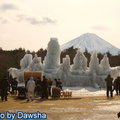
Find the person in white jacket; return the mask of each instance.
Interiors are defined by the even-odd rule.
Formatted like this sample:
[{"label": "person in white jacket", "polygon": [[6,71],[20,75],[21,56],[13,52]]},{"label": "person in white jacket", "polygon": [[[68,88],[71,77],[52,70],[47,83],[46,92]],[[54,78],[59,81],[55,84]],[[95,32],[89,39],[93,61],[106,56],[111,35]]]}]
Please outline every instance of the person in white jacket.
[{"label": "person in white jacket", "polygon": [[30,78],[27,83],[26,87],[27,91],[27,95],[28,99],[27,101],[31,101],[29,100],[33,101],[34,100],[34,96],[35,86],[35,82],[33,78],[34,77],[30,77]]}]

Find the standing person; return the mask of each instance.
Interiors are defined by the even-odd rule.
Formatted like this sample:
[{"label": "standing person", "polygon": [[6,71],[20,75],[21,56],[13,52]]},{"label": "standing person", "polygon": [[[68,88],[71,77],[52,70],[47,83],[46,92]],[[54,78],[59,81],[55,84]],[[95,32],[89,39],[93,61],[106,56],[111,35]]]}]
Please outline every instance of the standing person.
[{"label": "standing person", "polygon": [[18,86],[17,78],[14,78],[12,81],[11,88],[12,86],[12,93],[16,95],[17,93],[17,84]]},{"label": "standing person", "polygon": [[41,80],[38,78],[37,77],[36,84],[36,96],[41,96]]},{"label": "standing person", "polygon": [[118,92],[120,96],[120,76],[118,76],[119,81],[118,84]]},{"label": "standing person", "polygon": [[110,96],[113,97],[112,85],[113,83],[112,84],[113,80],[113,77],[112,79],[111,75],[108,75],[106,79],[105,78],[107,90],[106,93],[107,97],[109,97],[109,93],[110,91]]},{"label": "standing person", "polygon": [[25,87],[26,87],[28,82],[30,78],[28,78],[25,82]]},{"label": "standing person", "polygon": [[0,86],[1,90],[1,100],[4,101],[4,100],[7,101],[7,97],[8,93],[7,93],[9,88],[9,84],[7,79],[5,75],[3,79],[4,80],[2,80],[0,85],[2,86]]},{"label": "standing person", "polygon": [[34,98],[34,94],[35,86],[35,80],[34,82],[33,77],[30,77],[29,81],[27,83],[26,87],[27,91],[27,95],[28,99],[27,101],[28,101],[32,100],[33,102]]},{"label": "standing person", "polygon": [[45,76],[43,76],[43,81],[41,82],[42,90],[42,99],[46,98],[47,100],[48,98],[48,85],[47,80]]},{"label": "standing person", "polygon": [[116,91],[116,95],[120,95],[120,76],[119,76],[115,79],[114,83],[114,87],[113,92],[115,90]]},{"label": "standing person", "polygon": [[48,82],[48,93],[50,97],[51,95],[51,89],[52,83],[53,83],[51,79],[49,77]]},{"label": "standing person", "polygon": [[54,80],[56,84],[56,87],[58,87],[58,82],[56,78]]},{"label": "standing person", "polygon": [[57,83],[58,85],[58,89],[59,87],[62,91],[62,83],[60,79],[58,79]]}]

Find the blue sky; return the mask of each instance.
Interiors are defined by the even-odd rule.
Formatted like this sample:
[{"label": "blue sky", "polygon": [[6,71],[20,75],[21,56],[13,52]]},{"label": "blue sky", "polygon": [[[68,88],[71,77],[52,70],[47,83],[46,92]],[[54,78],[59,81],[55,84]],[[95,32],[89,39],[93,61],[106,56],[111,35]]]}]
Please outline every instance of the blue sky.
[{"label": "blue sky", "polygon": [[41,48],[46,48],[49,41],[51,37],[57,37],[60,44],[63,44],[83,34],[88,32],[97,34],[97,35],[119,48],[120,48],[120,0],[1,0],[0,3],[0,45],[3,49],[8,50],[17,48],[21,47],[27,49],[36,51]]}]

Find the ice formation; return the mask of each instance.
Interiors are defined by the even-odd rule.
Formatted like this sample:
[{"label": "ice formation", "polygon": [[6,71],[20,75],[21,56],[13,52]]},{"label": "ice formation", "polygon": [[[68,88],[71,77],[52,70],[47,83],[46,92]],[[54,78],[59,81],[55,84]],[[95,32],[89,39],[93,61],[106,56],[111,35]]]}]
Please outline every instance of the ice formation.
[{"label": "ice formation", "polygon": [[93,52],[92,57],[91,55],[91,59],[89,65],[90,72],[91,74],[95,72],[96,73],[98,74],[99,72],[99,59],[97,57],[97,52]]},{"label": "ice formation", "polygon": [[63,57],[63,62],[60,68],[60,69],[63,73],[68,74],[70,71],[70,59],[69,55],[65,55],[67,56],[64,58]]},{"label": "ice formation", "polygon": [[70,65],[70,58],[68,54],[64,59],[63,57],[63,61],[60,65],[60,47],[58,42],[56,38],[51,38],[50,42],[48,43],[47,54],[42,65],[41,60],[41,58],[36,55],[35,54],[34,59],[31,54],[26,54],[22,59],[20,62],[21,69],[11,68],[10,67],[9,72],[13,77],[13,78],[17,77],[17,79],[21,82],[25,81],[24,80],[24,71],[43,71],[46,77],[51,78],[52,80],[55,78],[60,78],[63,86],[91,86],[96,88],[101,87],[105,87],[105,78],[109,73],[114,79],[119,75],[120,77],[120,66],[114,67],[110,67],[109,60],[107,56],[108,55],[104,55],[103,59],[102,59],[99,64],[99,61],[97,57],[97,53],[95,52],[91,55],[90,64],[89,62],[89,67],[87,67],[87,59],[84,55],[80,50],[78,50],[73,61],[74,62],[73,65]]},{"label": "ice formation", "polygon": [[45,58],[44,64],[44,68],[47,70],[48,69],[49,70],[53,70],[58,68],[60,64],[60,47],[58,42],[56,38],[51,38],[50,42],[48,43],[47,54]]},{"label": "ice formation", "polygon": [[32,61],[32,55],[30,54],[25,54],[25,56],[21,59],[20,63],[21,69],[25,69],[28,68],[29,64],[30,65]]},{"label": "ice formation", "polygon": [[57,77],[61,79],[64,85],[68,84],[65,82],[69,82],[67,81],[66,80],[66,79],[69,75],[71,67],[70,66],[70,59],[69,55],[65,55],[67,56],[64,58],[63,57],[63,62],[60,67],[58,71],[57,72]]},{"label": "ice formation", "polygon": [[105,73],[105,74],[110,72],[110,67],[109,60],[107,56],[107,55],[106,53],[100,63],[100,73]]},{"label": "ice formation", "polygon": [[44,68],[42,68],[41,57],[38,57],[36,53],[35,56],[32,61],[30,65],[29,66],[29,70],[32,71],[40,71]]},{"label": "ice formation", "polygon": [[18,78],[16,79],[20,82],[24,82],[24,70],[22,69],[13,68],[9,68],[8,71],[10,76],[11,74],[12,78]]},{"label": "ice formation", "polygon": [[78,49],[76,56],[74,58],[73,63],[74,63],[72,67],[72,71],[78,72],[76,71],[83,73],[81,72],[85,72],[87,69],[87,60],[83,53],[79,50]]}]

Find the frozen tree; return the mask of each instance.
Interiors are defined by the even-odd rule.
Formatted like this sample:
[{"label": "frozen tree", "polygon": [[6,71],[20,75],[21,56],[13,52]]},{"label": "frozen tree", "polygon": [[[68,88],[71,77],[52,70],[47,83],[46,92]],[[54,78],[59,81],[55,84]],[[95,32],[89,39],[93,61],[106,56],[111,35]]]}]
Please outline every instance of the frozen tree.
[{"label": "frozen tree", "polygon": [[98,74],[99,72],[99,61],[97,57],[97,53],[95,52],[94,51],[91,57],[91,59],[89,65],[90,73],[94,73],[94,72]]},{"label": "frozen tree", "polygon": [[29,70],[34,71],[38,71],[42,70],[42,68],[41,57],[38,57],[36,53],[35,56],[32,61],[32,62],[29,67]]},{"label": "frozen tree", "polygon": [[18,76],[18,69],[16,68],[9,68],[8,71],[10,76],[11,74],[12,78],[17,78]]},{"label": "frozen tree", "polygon": [[11,74],[12,78],[18,78],[16,79],[20,82],[24,82],[24,70],[19,69],[15,68],[9,68],[8,71],[10,76]]},{"label": "frozen tree", "polygon": [[63,62],[59,69],[57,73],[57,75],[62,81],[65,86],[68,81],[66,81],[66,79],[68,75],[70,72],[70,59],[69,55],[65,55],[67,56],[64,58],[63,57]]},{"label": "frozen tree", "polygon": [[82,71],[86,71],[87,69],[87,60],[83,53],[79,50],[78,50],[76,55],[73,61],[74,63],[72,67],[72,70]]},{"label": "frozen tree", "polygon": [[63,73],[68,74],[69,71],[70,73],[70,59],[69,55],[66,55],[66,58],[63,58],[63,65],[62,63],[61,68],[63,72]]},{"label": "frozen tree", "polygon": [[57,72],[58,75],[61,79],[61,75],[62,77],[65,73],[67,75],[70,71],[70,59],[69,55],[65,55],[67,56],[64,58],[63,57],[63,62],[60,67],[58,71]]},{"label": "frozen tree", "polygon": [[60,63],[60,47],[58,42],[56,38],[51,38],[50,42],[48,43],[47,54],[45,58],[44,65],[45,65],[45,69],[54,69],[58,68],[58,67]]},{"label": "frozen tree", "polygon": [[32,60],[32,55],[30,54],[25,54],[25,56],[21,59],[20,63],[21,69],[25,69],[31,64]]},{"label": "frozen tree", "polygon": [[106,73],[110,71],[110,67],[109,60],[107,56],[107,55],[106,53],[100,63],[100,68],[101,72],[102,72]]}]

